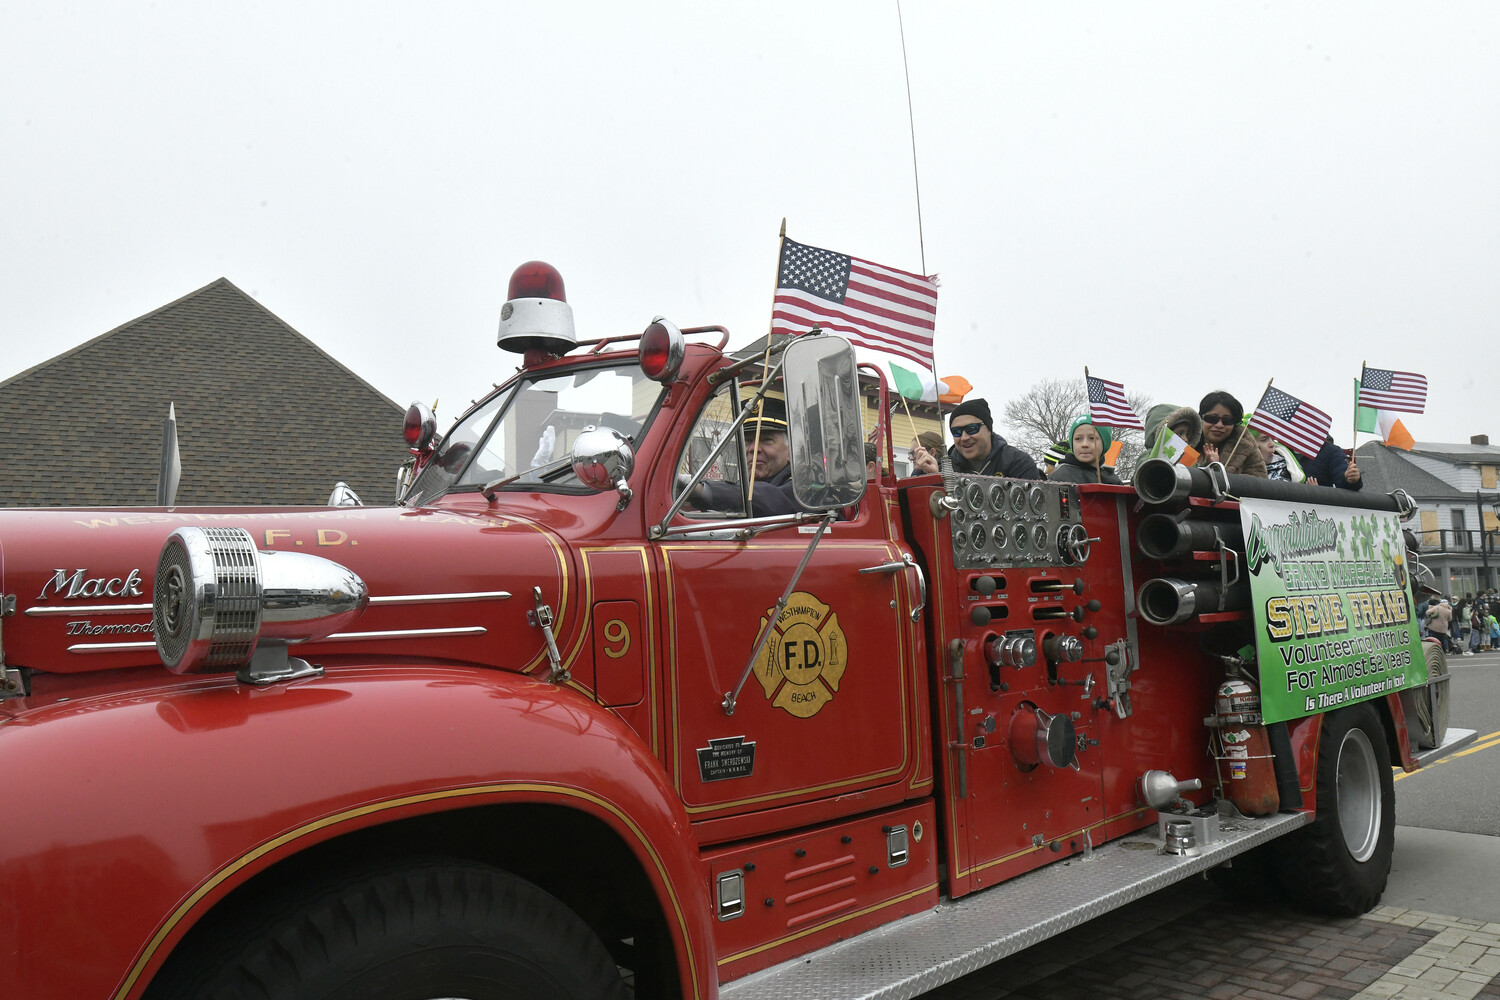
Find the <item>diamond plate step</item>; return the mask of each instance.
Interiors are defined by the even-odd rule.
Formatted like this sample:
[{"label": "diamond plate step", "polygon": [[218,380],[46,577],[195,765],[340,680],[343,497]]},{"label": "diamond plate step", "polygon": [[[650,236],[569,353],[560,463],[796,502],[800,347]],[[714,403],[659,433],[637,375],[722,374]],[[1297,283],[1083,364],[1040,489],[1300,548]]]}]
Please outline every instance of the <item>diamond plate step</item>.
[{"label": "diamond plate step", "polygon": [[1424,767],[1475,742],[1477,738],[1477,730],[1462,729],[1450,727],[1446,731],[1444,741],[1434,749],[1418,752],[1413,755],[1419,766]]},{"label": "diamond plate step", "polygon": [[1095,849],[1091,857],[1075,856],[963,898],[942,903],[926,913],[912,915],[845,941],[720,986],[722,1000],[838,1000],[911,998],[1188,877],[1310,822],[1311,813],[1287,813],[1259,819],[1221,817],[1221,839],[1192,858],[1161,854],[1154,827]]}]

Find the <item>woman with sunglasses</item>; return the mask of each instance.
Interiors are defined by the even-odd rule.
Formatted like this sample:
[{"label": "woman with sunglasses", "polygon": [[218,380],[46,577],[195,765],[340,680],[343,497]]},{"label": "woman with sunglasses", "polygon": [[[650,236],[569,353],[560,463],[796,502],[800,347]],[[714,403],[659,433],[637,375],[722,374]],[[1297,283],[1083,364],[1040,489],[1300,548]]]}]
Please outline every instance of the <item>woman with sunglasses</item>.
[{"label": "woman with sunglasses", "polygon": [[1194,445],[1201,454],[1197,466],[1204,466],[1217,462],[1222,463],[1228,473],[1267,478],[1268,472],[1259,447],[1242,424],[1244,412],[1241,403],[1228,392],[1217,390],[1206,395],[1200,403],[1198,414],[1203,426],[1202,440]]},{"label": "woman with sunglasses", "polygon": [[[1035,479],[1043,478],[1033,459],[1023,451],[1008,444],[1004,438],[993,432],[991,411],[986,400],[978,398],[964,401],[952,410],[949,416],[954,443],[948,453],[955,472],[1016,478]],[[912,459],[918,473],[935,473],[939,471],[936,457],[924,449],[919,456],[915,451]]]}]

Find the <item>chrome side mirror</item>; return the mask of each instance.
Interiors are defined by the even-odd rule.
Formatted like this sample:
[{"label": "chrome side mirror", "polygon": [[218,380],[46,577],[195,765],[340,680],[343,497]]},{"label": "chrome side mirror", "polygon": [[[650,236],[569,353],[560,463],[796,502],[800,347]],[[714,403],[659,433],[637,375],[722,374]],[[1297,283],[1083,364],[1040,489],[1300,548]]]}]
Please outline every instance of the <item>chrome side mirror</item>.
[{"label": "chrome side mirror", "polygon": [[357,507],[363,505],[357,493],[344,482],[338,481],[329,496],[326,506],[335,507]]},{"label": "chrome side mirror", "polygon": [[419,401],[415,401],[408,408],[405,417],[403,432],[407,446],[414,452],[428,451],[433,447],[436,430],[436,418],[431,408]]},{"label": "chrome side mirror", "polygon": [[590,488],[600,492],[612,489],[619,491],[620,497],[617,509],[624,510],[634,493],[626,482],[633,471],[634,459],[633,449],[628,439],[611,427],[597,427],[590,425],[575,439],[571,455],[572,469],[579,482]]},{"label": "chrome side mirror", "polygon": [[859,503],[867,484],[863,426],[853,347],[837,336],[808,334],[797,338],[785,348],[783,377],[787,404],[793,492],[799,504],[810,510],[833,510]]}]

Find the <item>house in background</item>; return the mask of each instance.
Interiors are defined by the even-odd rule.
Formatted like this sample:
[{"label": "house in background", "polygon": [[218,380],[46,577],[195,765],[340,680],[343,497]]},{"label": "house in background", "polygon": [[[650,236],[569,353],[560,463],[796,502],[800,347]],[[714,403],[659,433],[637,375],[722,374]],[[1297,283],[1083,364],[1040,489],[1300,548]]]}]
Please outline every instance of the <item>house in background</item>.
[{"label": "house in background", "polygon": [[1358,447],[1355,454],[1368,490],[1405,490],[1418,505],[1418,521],[1407,525],[1419,538],[1422,564],[1434,572],[1433,586],[1449,596],[1469,594],[1500,585],[1500,463],[1500,448],[1489,444],[1488,435],[1476,435],[1466,444],[1416,442],[1409,451],[1370,441]]},{"label": "house in background", "polygon": [[175,404],[182,469],[177,505],[238,504],[321,505],[338,480],[347,482],[368,505],[392,503],[398,466],[409,457],[402,436],[404,410],[223,277],[175,301],[0,383],[0,418],[7,431],[0,443],[1,504],[8,506],[149,505],[155,504],[163,425],[169,404]]}]

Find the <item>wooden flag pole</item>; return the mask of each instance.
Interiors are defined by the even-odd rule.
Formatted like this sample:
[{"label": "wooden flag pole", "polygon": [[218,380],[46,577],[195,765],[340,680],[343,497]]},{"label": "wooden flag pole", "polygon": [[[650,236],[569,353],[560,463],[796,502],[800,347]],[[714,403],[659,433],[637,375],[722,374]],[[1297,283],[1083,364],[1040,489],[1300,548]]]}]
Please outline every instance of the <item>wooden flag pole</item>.
[{"label": "wooden flag pole", "polygon": [[[1244,439],[1249,435],[1249,429],[1247,425],[1241,425],[1241,432],[1234,446],[1231,450],[1230,455],[1222,460],[1227,475],[1229,462],[1237,452]],[[1268,380],[1267,387],[1268,391],[1275,378]],[[1261,402],[1264,402],[1264,390]],[[1258,403],[1255,409],[1259,409]]]},{"label": "wooden flag pole", "polygon": [[[782,218],[778,240],[778,248],[776,272],[776,279],[773,285],[773,314],[768,324],[767,345],[764,355],[761,384],[764,390],[769,371],[769,364],[774,326],[774,310],[775,288],[779,286],[779,276],[780,260],[786,233],[786,217]],[[761,431],[761,421],[757,420],[752,456],[747,456],[747,473],[749,470],[749,465],[758,449]],[[755,478],[752,474],[748,487],[747,504],[752,502],[755,485]],[[758,412],[763,412],[763,402],[758,407]],[[747,509],[746,516],[752,512]]]},{"label": "wooden flag pole", "polygon": [[1353,441],[1351,445],[1351,456],[1357,447],[1357,441],[1359,417],[1358,411],[1360,407],[1359,396],[1365,377],[1365,370],[1367,366],[1367,361],[1362,360],[1361,365],[1361,374],[1359,378],[1355,383],[1354,428]]}]

